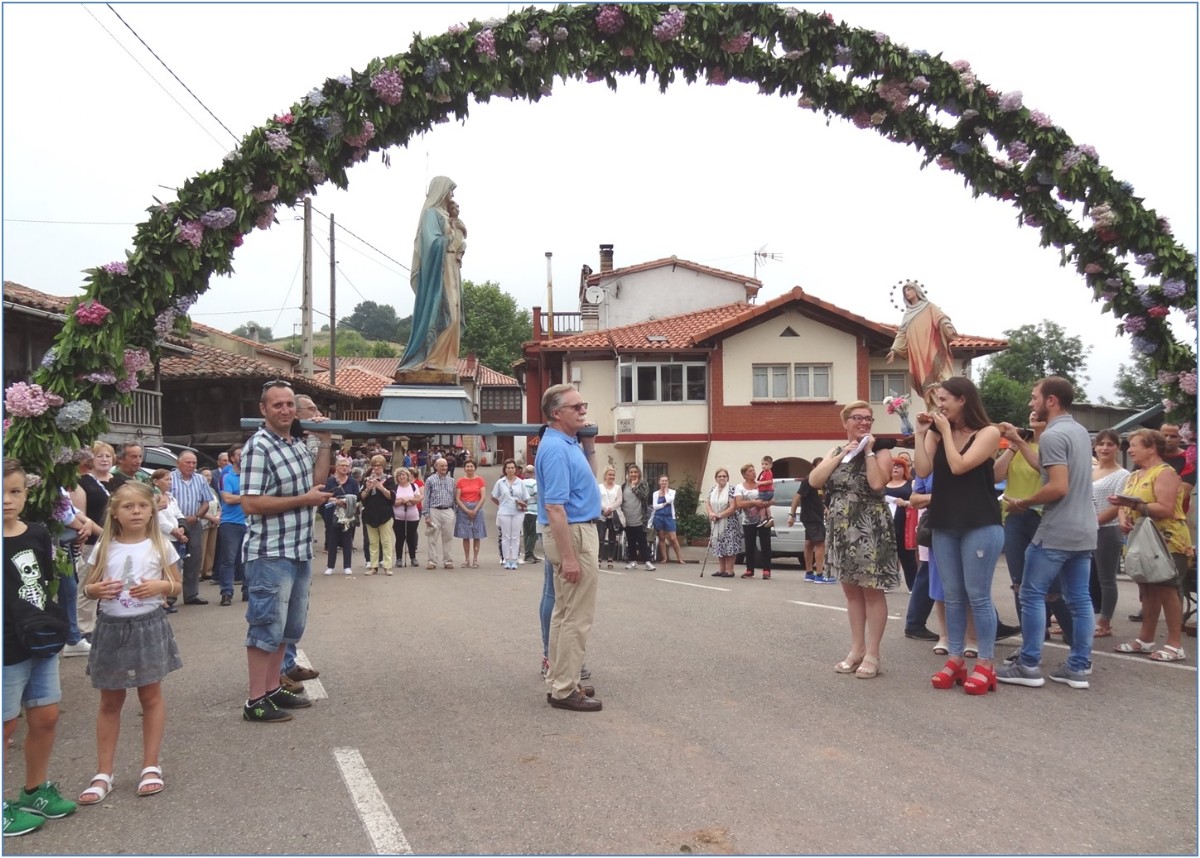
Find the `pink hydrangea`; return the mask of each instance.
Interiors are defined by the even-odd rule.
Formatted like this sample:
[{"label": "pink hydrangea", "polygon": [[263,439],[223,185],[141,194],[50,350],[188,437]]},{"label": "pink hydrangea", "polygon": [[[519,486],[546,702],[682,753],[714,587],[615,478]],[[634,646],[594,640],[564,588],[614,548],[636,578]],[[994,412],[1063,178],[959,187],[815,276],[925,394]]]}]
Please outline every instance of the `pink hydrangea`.
[{"label": "pink hydrangea", "polygon": [[397,71],[385,69],[374,76],[371,80],[371,87],[383,102],[389,105],[396,105],[403,99],[404,85],[402,77]]},{"label": "pink hydrangea", "polygon": [[267,131],[265,135],[268,148],[276,152],[281,152],[287,150],[292,144],[292,140],[286,131],[282,130],[276,131]]},{"label": "pink hydrangea", "polygon": [[1156,375],[1156,380],[1159,385],[1165,386],[1173,383],[1179,378],[1178,373],[1163,370],[1159,370]]},{"label": "pink hydrangea", "polygon": [[447,33],[451,35],[457,36],[465,33],[468,29],[466,25],[460,22],[450,25],[447,29]]},{"label": "pink hydrangea", "polygon": [[1146,326],[1146,321],[1144,317],[1133,315],[1127,315],[1123,321],[1124,330],[1130,334],[1137,334],[1144,330]]},{"label": "pink hydrangea", "polygon": [[910,81],[910,88],[917,92],[922,93],[928,90],[931,84],[925,76],[919,76]]},{"label": "pink hydrangea", "polygon": [[727,72],[720,66],[710,69],[708,76],[708,84],[713,85],[724,86],[728,80]]},{"label": "pink hydrangea", "polygon": [[741,34],[722,41],[721,48],[727,52],[735,54],[743,52],[752,43],[753,37],[751,32],[745,32]]},{"label": "pink hydrangea", "polygon": [[1099,274],[1104,271],[1103,267],[1095,263],[1089,263],[1085,268],[1085,273],[1091,275]]},{"label": "pink hydrangea", "polygon": [[256,228],[262,230],[266,230],[270,228],[275,221],[275,206],[269,206],[260,213],[257,217],[255,223]]},{"label": "pink hydrangea", "polygon": [[177,242],[187,243],[196,248],[200,248],[204,231],[204,225],[198,221],[176,221],[177,232],[175,238]]},{"label": "pink hydrangea", "polygon": [[279,186],[274,184],[267,190],[253,192],[251,196],[254,201],[259,203],[272,201],[277,198],[279,191]]},{"label": "pink hydrangea", "polygon": [[1021,109],[1023,102],[1023,93],[1020,91],[1007,92],[1000,96],[999,101],[999,106],[1002,111],[1007,112],[1013,112]]},{"label": "pink hydrangea", "polygon": [[954,70],[960,74],[970,72],[971,68],[969,61],[963,60],[957,60],[950,64]]},{"label": "pink hydrangea", "polygon": [[652,29],[653,34],[658,41],[663,42],[670,41],[682,34],[686,20],[686,13],[672,5],[667,12],[660,16],[658,22]]},{"label": "pink hydrangea", "polygon": [[625,25],[625,16],[617,5],[605,5],[600,7],[596,15],[596,24],[601,33],[612,35],[621,31]]},{"label": "pink hydrangea", "polygon": [[859,129],[865,129],[871,127],[871,116],[864,110],[859,110],[851,119],[852,123]]},{"label": "pink hydrangea", "polygon": [[360,148],[364,147],[374,138],[376,131],[374,124],[369,120],[364,120],[362,129],[357,135],[349,135],[344,138],[345,142],[353,148]]},{"label": "pink hydrangea", "polygon": [[136,376],[118,380],[115,385],[117,390],[122,393],[128,393],[135,389],[140,385]]},{"label": "pink hydrangea", "polygon": [[114,261],[101,266],[102,270],[111,275],[117,275],[124,276],[128,274],[127,263],[119,261]]},{"label": "pink hydrangea", "polygon": [[954,161],[949,155],[940,155],[934,162],[943,170],[955,170],[956,166]]},{"label": "pink hydrangea", "polygon": [[152,361],[149,352],[145,349],[125,349],[123,362],[127,374],[131,375],[135,375],[151,367]]},{"label": "pink hydrangea", "polygon": [[495,43],[495,37],[493,31],[489,29],[485,29],[475,36],[475,45],[476,53],[481,56],[494,61],[498,58],[498,54]]},{"label": "pink hydrangea", "polygon": [[89,325],[99,325],[110,315],[111,310],[99,302],[94,300],[90,300],[80,304],[76,309],[74,313],[76,320],[82,324]]},{"label": "pink hydrangea", "polygon": [[1010,143],[1007,149],[1007,153],[1010,159],[1017,163],[1022,163],[1028,160],[1030,156],[1030,151],[1028,145],[1022,141],[1018,140]]},{"label": "pink hydrangea", "polygon": [[38,416],[45,413],[49,408],[61,406],[64,402],[61,397],[44,391],[40,385],[21,382],[16,382],[5,391],[5,407],[10,416],[17,417],[27,417]]},{"label": "pink hydrangea", "polygon": [[1039,110],[1033,110],[1030,114],[1030,120],[1040,127],[1051,127],[1053,124],[1053,120],[1046,114]]},{"label": "pink hydrangea", "polygon": [[1153,318],[1164,318],[1168,316],[1170,312],[1170,308],[1160,305],[1150,307],[1147,311],[1147,315]]}]

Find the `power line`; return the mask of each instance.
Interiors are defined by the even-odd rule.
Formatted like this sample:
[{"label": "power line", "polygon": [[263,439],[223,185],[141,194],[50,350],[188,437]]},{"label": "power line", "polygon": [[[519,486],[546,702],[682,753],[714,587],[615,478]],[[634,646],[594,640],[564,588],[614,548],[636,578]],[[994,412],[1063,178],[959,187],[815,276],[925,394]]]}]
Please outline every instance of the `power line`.
[{"label": "power line", "polygon": [[117,44],[147,75],[195,124],[219,146],[223,148],[224,146],[197,118],[193,116],[165,86],[156,78],[149,71],[121,42],[91,11],[86,4],[82,4],[84,9],[96,22]]},{"label": "power line", "polygon": [[233,133],[175,73],[165,62],[120,15],[110,4],[106,3],[106,7],[111,11],[159,62],[184,89],[236,142],[240,143],[240,139]]},{"label": "power line", "polygon": [[[395,264],[408,273],[409,268],[394,258],[373,245],[350,230],[340,223],[335,222],[335,226],[348,234],[377,253]],[[313,212],[328,219],[329,216],[313,207]]]},{"label": "power line", "polygon": [[63,225],[89,225],[136,226],[136,223],[128,222],[91,222],[52,220],[9,218],[4,218],[4,223],[23,223],[40,224]]}]

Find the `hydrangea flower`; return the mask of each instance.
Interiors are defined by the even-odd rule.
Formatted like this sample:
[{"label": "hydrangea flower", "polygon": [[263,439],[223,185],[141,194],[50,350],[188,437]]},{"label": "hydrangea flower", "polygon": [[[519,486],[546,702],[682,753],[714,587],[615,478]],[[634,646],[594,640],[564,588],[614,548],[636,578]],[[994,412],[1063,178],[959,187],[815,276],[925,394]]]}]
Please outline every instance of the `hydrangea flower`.
[{"label": "hydrangea flower", "polygon": [[135,375],[151,368],[152,364],[152,360],[148,351],[144,349],[139,349],[127,348],[124,353],[123,362],[126,373],[130,375]]},{"label": "hydrangea flower", "polygon": [[[155,323],[155,332],[161,336],[166,336],[174,327],[177,314],[174,310],[168,309],[156,316]],[[89,380],[103,384],[115,384],[116,378],[110,373],[94,373],[84,377]],[[104,378],[96,377],[98,376],[105,376]]]},{"label": "hydrangea flower", "polygon": [[177,232],[175,238],[176,241],[189,244],[195,248],[200,248],[203,236],[204,228],[203,224],[197,221],[176,221]]},{"label": "hydrangea flower", "polygon": [[679,36],[683,31],[686,19],[686,13],[675,6],[671,6],[667,12],[659,16],[657,24],[652,28],[652,32],[656,39],[661,42],[671,41]]},{"label": "hydrangea flower", "polygon": [[567,28],[563,26],[558,26],[553,33],[553,40],[560,43],[566,41],[569,35]]},{"label": "hydrangea flower", "polygon": [[1135,256],[1135,260],[1139,265],[1148,266],[1154,263],[1156,259],[1155,254],[1147,252],[1147,253],[1138,254]]},{"label": "hydrangea flower", "polygon": [[860,110],[850,118],[852,122],[858,129],[865,129],[871,127],[871,119],[869,114],[864,110]]},{"label": "hydrangea flower", "polygon": [[104,384],[108,385],[115,384],[117,379],[114,373],[107,371],[91,372],[83,376],[83,380],[98,384]]},{"label": "hydrangea flower", "polygon": [[1146,284],[1139,284],[1136,288],[1136,294],[1138,299],[1142,306],[1147,308],[1152,307],[1157,303],[1156,299],[1150,292],[1150,287]]},{"label": "hydrangea flower", "polygon": [[127,262],[115,261],[100,266],[102,270],[111,275],[122,276],[126,276],[128,273]]},{"label": "hydrangea flower", "polygon": [[922,93],[928,90],[931,84],[925,76],[919,76],[910,81],[910,88],[918,93]]},{"label": "hydrangea flower", "polygon": [[1197,373],[1192,371],[1180,372],[1179,381],[1180,389],[1185,393],[1194,396],[1197,394]]},{"label": "hydrangea flower", "polygon": [[1035,110],[1030,113],[1030,120],[1040,127],[1051,127],[1053,123],[1052,119],[1041,111],[1039,110]]},{"label": "hydrangea flower", "polygon": [[1166,386],[1173,383],[1178,380],[1179,374],[1172,372],[1163,370],[1159,370],[1156,376],[1156,380],[1159,385]]},{"label": "hydrangea flower", "polygon": [[128,393],[137,388],[139,384],[137,377],[128,377],[123,379],[118,380],[115,386],[118,391],[124,393]]},{"label": "hydrangea flower", "polygon": [[1019,110],[1023,105],[1023,93],[1020,91],[1013,91],[1002,94],[999,100],[999,106],[1002,111],[1007,112],[1013,112]]},{"label": "hydrangea flower", "polygon": [[460,35],[466,32],[468,28],[465,24],[458,22],[460,23],[451,24],[447,29],[448,34],[456,36]]},{"label": "hydrangea flower", "polygon": [[[54,464],[63,465],[70,463],[74,457],[74,452],[70,447],[64,446],[60,446],[53,458]],[[56,418],[56,423],[58,422],[58,418]]]},{"label": "hydrangea flower", "polygon": [[237,217],[237,213],[232,207],[223,207],[223,208],[206,212],[200,219],[201,224],[207,228],[214,229],[223,229],[234,223]]},{"label": "hydrangea flower", "polygon": [[784,10],[785,18],[789,21],[793,21],[797,19],[801,13],[799,9],[795,7],[788,7]]},{"label": "hydrangea flower", "polygon": [[98,325],[102,323],[112,311],[99,302],[94,300],[90,300],[80,304],[76,309],[74,313],[76,320],[82,324],[89,325]]},{"label": "hydrangea flower", "polygon": [[402,77],[397,71],[386,69],[376,74],[371,80],[371,87],[383,102],[389,105],[396,105],[402,100],[404,85]]},{"label": "hydrangea flower", "polygon": [[799,98],[797,103],[799,107],[816,110],[816,103],[811,98],[806,95],[804,95]]},{"label": "hydrangea flower", "polygon": [[368,119],[364,119],[362,129],[358,134],[347,136],[343,140],[353,148],[363,148],[374,138],[376,131],[374,124]]},{"label": "hydrangea flower", "polygon": [[596,25],[600,32],[611,36],[621,31],[625,25],[625,16],[617,5],[605,5],[600,7],[596,15]]},{"label": "hydrangea flower", "polygon": [[61,489],[55,501],[53,509],[53,515],[56,521],[65,523],[71,515],[73,506],[69,497],[63,489]]},{"label": "hydrangea flower", "polygon": [[5,391],[5,407],[9,415],[15,417],[27,417],[38,416],[45,413],[50,407],[56,407],[63,404],[62,397],[44,391],[40,385],[21,382],[16,382]]},{"label": "hydrangea flower", "polygon": [[259,203],[272,201],[277,198],[279,191],[278,185],[273,184],[270,188],[264,191],[258,191],[251,194],[253,200]]},{"label": "hydrangea flower", "polygon": [[1167,317],[1171,310],[1167,307],[1159,305],[1155,305],[1150,307],[1147,311],[1147,314],[1151,317],[1161,319]]},{"label": "hydrangea flower", "polygon": [[340,116],[329,116],[325,117],[320,117],[314,120],[314,125],[325,140],[330,140],[342,134],[344,127],[344,122]]},{"label": "hydrangea flower", "polygon": [[851,48],[841,44],[837,44],[834,50],[834,59],[835,65],[844,66],[850,66],[853,60],[853,52]]},{"label": "hydrangea flower", "polygon": [[1018,140],[1010,143],[1006,150],[1009,158],[1016,163],[1022,163],[1028,160],[1030,156],[1030,151],[1028,145],[1022,141]]},{"label": "hydrangea flower", "polygon": [[352,85],[352,80],[351,76],[347,75],[341,75],[334,79],[338,83],[347,88]]},{"label": "hydrangea flower", "polygon": [[782,57],[786,60],[792,61],[797,60],[804,56],[808,51],[808,49],[803,49],[799,50],[791,50],[786,52]]},{"label": "hydrangea flower", "polygon": [[1174,411],[1176,407],[1176,402],[1169,398],[1163,398],[1162,403],[1164,410],[1168,413]]},{"label": "hydrangea flower", "polygon": [[313,107],[319,107],[326,102],[326,96],[318,89],[314,88],[303,99],[305,103]]},{"label": "hydrangea flower", "polygon": [[269,206],[262,211],[257,217],[255,223],[256,228],[262,230],[268,230],[275,221],[275,206]]},{"label": "hydrangea flower", "polygon": [[951,66],[953,70],[961,74],[962,73],[969,72],[971,68],[969,61],[963,60],[957,60],[951,63]]},{"label": "hydrangea flower", "polygon": [[1092,207],[1089,211],[1089,216],[1096,227],[1107,227],[1112,225],[1115,221],[1115,214],[1112,210],[1111,205],[1106,203],[1102,203]]},{"label": "hydrangea flower", "polygon": [[1094,146],[1087,144],[1080,144],[1077,148],[1078,151],[1085,156],[1093,160],[1098,160],[1098,153]]},{"label": "hydrangea flower", "polygon": [[1024,223],[1028,226],[1036,228],[1041,227],[1042,223],[1040,218],[1033,214],[1029,214],[1024,217]]},{"label": "hydrangea flower", "polygon": [[735,54],[743,52],[752,43],[753,35],[749,31],[744,33],[731,37],[722,41],[721,46],[726,52]]},{"label": "hydrangea flower", "polygon": [[[93,411],[91,403],[81,400],[75,400],[62,406],[55,417],[55,425],[64,432],[72,432],[88,423],[92,419]],[[73,452],[68,449],[67,454],[69,462]]]},{"label": "hydrangea flower", "polygon": [[1137,334],[1144,330],[1146,326],[1146,321],[1144,317],[1133,315],[1127,315],[1123,320],[1123,324],[1125,332],[1131,334]]},{"label": "hydrangea flower", "polygon": [[1102,273],[1104,269],[1101,265],[1094,263],[1089,263],[1085,268],[1085,274],[1093,275]]},{"label": "hydrangea flower", "polygon": [[723,68],[718,66],[711,69],[708,75],[708,84],[713,85],[725,86],[728,81],[727,73]]},{"label": "hydrangea flower", "polygon": [[315,183],[319,184],[325,181],[326,176],[320,165],[317,161],[315,157],[311,156],[305,160],[305,170]]},{"label": "hydrangea flower", "polygon": [[972,72],[964,72],[959,75],[960,84],[968,92],[972,92],[975,88],[977,84],[977,77]]},{"label": "hydrangea flower", "polygon": [[481,26],[485,29],[489,29],[493,30],[500,27],[505,23],[504,19],[496,17],[492,17],[485,20]]},{"label": "hydrangea flower", "polygon": [[495,37],[492,29],[486,29],[475,35],[475,50],[478,55],[490,60],[496,60],[498,55],[495,43]]},{"label": "hydrangea flower", "polygon": [[268,131],[265,133],[267,147],[276,152],[281,152],[289,148],[292,143],[291,138],[285,130],[279,130],[277,131]]},{"label": "hydrangea flower", "polygon": [[290,111],[281,115],[277,115],[272,119],[275,121],[285,125],[290,125],[294,123],[295,117]]},{"label": "hydrangea flower", "polygon": [[528,51],[535,54],[539,52],[546,46],[547,42],[546,38],[535,28],[528,31],[528,37],[525,44]]},{"label": "hydrangea flower", "polygon": [[888,116],[885,111],[878,111],[870,115],[870,121],[872,126],[881,126]]},{"label": "hydrangea flower", "polygon": [[1165,297],[1172,300],[1177,300],[1187,294],[1187,287],[1183,280],[1179,279],[1168,279],[1162,285],[1162,290]]},{"label": "hydrangea flower", "polygon": [[946,155],[937,156],[935,163],[942,169],[947,171],[957,169],[954,160],[950,157]]},{"label": "hydrangea flower", "polygon": [[876,31],[872,34],[875,40],[879,45],[885,44],[890,40],[887,34],[880,31]]},{"label": "hydrangea flower", "polygon": [[232,237],[231,241],[231,245],[236,248],[242,246],[244,242],[244,236],[240,233],[235,233]]},{"label": "hydrangea flower", "polygon": [[1142,354],[1149,355],[1158,350],[1158,344],[1152,339],[1138,335],[1134,335],[1131,340],[1133,348]]},{"label": "hydrangea flower", "polygon": [[1120,277],[1110,277],[1105,280],[1105,285],[1111,288],[1116,289],[1121,287],[1123,282]]}]

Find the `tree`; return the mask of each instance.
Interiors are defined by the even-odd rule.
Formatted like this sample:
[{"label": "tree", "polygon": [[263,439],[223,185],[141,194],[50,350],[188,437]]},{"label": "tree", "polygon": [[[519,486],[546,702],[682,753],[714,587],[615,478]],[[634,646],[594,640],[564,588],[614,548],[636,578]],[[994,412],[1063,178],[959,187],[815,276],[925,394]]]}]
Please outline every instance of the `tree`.
[{"label": "tree", "polygon": [[513,363],[522,358],[521,345],[532,338],[532,320],[528,310],[520,310],[515,298],[490,281],[477,285],[470,281],[463,281],[466,323],[460,354],[475,352],[480,362],[500,372],[509,373]]},{"label": "tree", "polygon": [[1163,395],[1162,387],[1158,384],[1155,373],[1151,369],[1150,358],[1133,349],[1132,354],[1132,363],[1128,364],[1122,363],[1118,370],[1114,384],[1114,389],[1117,396],[1116,404],[1127,407],[1145,409],[1161,403]]},{"label": "tree", "polygon": [[381,305],[369,300],[358,304],[350,316],[338,321],[338,326],[361,334],[366,340],[379,340],[394,341],[397,332],[398,318],[394,307],[390,305]]},{"label": "tree", "polygon": [[980,394],[989,418],[995,422],[1008,422],[1018,426],[1026,426],[1030,415],[1029,403],[1032,385],[1010,379],[997,372],[986,372],[981,380],[979,386]]},{"label": "tree", "polygon": [[371,357],[380,358],[398,357],[399,353],[394,347],[383,341],[375,341],[371,346]]},{"label": "tree", "polygon": [[397,324],[395,336],[392,341],[404,344],[406,344],[411,335],[412,321],[413,317],[410,315],[399,320]]},{"label": "tree", "polygon": [[1089,378],[1083,374],[1091,346],[1084,346],[1081,337],[1068,335],[1060,325],[1048,319],[1037,325],[1024,325],[1019,328],[1003,331],[1009,342],[1007,350],[991,357],[982,372],[979,382],[981,398],[990,418],[994,421],[1005,421],[1025,426],[1029,415],[1028,403],[1033,384],[1042,378],[1053,375],[1060,376],[1071,381],[1075,389],[1077,401],[1084,402],[1086,395],[1083,385]]},{"label": "tree", "polygon": [[[365,357],[371,355],[372,347],[361,334],[352,329],[339,329],[336,336],[337,357]],[[329,356],[329,345],[326,343],[321,345],[314,345],[313,354],[319,356]]]},{"label": "tree", "polygon": [[233,335],[242,337],[264,343],[269,342],[274,339],[271,328],[260,324],[255,321],[251,321],[237,327],[231,332]]}]

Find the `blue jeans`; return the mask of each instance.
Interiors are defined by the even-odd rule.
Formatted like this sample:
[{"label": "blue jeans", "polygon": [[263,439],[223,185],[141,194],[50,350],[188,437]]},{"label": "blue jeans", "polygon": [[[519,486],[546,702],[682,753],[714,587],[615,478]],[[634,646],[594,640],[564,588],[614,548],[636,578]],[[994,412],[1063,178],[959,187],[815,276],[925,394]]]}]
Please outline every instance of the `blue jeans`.
[{"label": "blue jeans", "polygon": [[311,570],[309,561],[280,558],[253,558],[245,564],[245,578],[249,596],[246,616],[249,627],[245,643],[245,647],[255,647],[266,652],[273,652],[281,648],[284,643],[296,643],[303,634],[308,610]]},{"label": "blue jeans", "polygon": [[223,522],[219,525],[217,543],[217,553],[215,567],[221,595],[232,596],[234,578],[244,578],[244,572],[242,554],[243,542],[246,532],[246,525],[229,522]]},{"label": "blue jeans", "polygon": [[1066,666],[1073,671],[1082,673],[1090,660],[1095,619],[1089,589],[1091,551],[1068,551],[1049,549],[1037,544],[1032,544],[1026,549],[1024,575],[1020,592],[1022,608],[1021,619],[1023,643],[1020,654],[1022,664],[1029,667],[1037,666],[1040,662],[1045,632],[1046,615],[1042,603],[1053,582],[1061,577],[1063,592],[1070,613],[1072,628],[1069,634],[1064,628],[1065,639],[1071,644]]},{"label": "blue jeans", "polygon": [[930,596],[929,583],[929,562],[922,562],[919,566],[913,581],[906,617],[905,626],[906,631],[919,631],[926,628],[926,624],[934,606],[933,600]]},{"label": "blue jeans", "polygon": [[539,609],[543,647],[543,656],[548,658],[548,649],[550,626],[555,600],[553,566],[547,558],[544,562],[544,587]]},{"label": "blue jeans", "polygon": [[[67,616],[69,624],[69,630],[67,642],[71,645],[78,644],[83,637],[78,626],[77,603],[78,586],[77,573],[73,572],[69,575],[59,577],[59,587],[57,595],[57,601],[64,610]],[[88,546],[89,551],[92,546]]]},{"label": "blue jeans", "polygon": [[948,647],[951,655],[961,657],[964,650],[968,602],[974,618],[979,658],[991,660],[994,654],[997,616],[991,594],[995,566],[1000,556],[1004,540],[1003,528],[998,524],[965,530],[934,529],[932,550],[935,557],[945,596]]},{"label": "blue jeans", "polygon": [[3,720],[7,722],[17,718],[22,706],[30,709],[59,703],[62,698],[59,673],[59,655],[55,654],[44,658],[37,657],[30,658],[12,665],[4,665],[2,673],[3,697]]},{"label": "blue jeans", "polygon": [[[1004,553],[1013,586],[1014,601],[1019,625],[1022,617],[1022,598],[1020,593],[1026,561],[1026,550],[1031,543],[1041,523],[1041,514],[1034,509],[1015,512],[1010,512],[1004,523]],[[1056,618],[1068,640],[1072,630],[1072,622],[1061,596],[1062,591],[1060,581],[1056,579],[1051,583],[1046,595],[1045,608],[1048,623],[1051,616]]]}]

